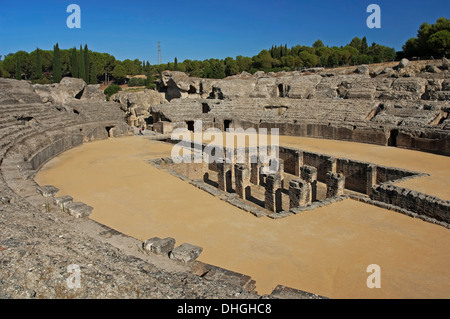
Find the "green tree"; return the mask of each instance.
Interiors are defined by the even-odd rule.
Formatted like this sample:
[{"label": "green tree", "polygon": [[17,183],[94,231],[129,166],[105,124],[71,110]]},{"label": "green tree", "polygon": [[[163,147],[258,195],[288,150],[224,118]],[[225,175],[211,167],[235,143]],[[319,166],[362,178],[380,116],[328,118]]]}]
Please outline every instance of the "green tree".
[{"label": "green tree", "polygon": [[59,45],[58,43],[54,46],[53,61],[53,82],[58,83],[61,81],[62,77],[62,68],[60,52]]},{"label": "green tree", "polygon": [[175,57],[174,62],[174,68],[173,66],[174,71],[178,71],[178,62],[177,57]]},{"label": "green tree", "polygon": [[133,61],[129,59],[127,59],[122,62],[122,66],[123,66],[127,75],[131,75],[131,76],[139,74],[139,65],[140,61],[138,60]]},{"label": "green tree", "polygon": [[[362,53],[362,40],[358,37],[354,37],[350,43],[347,45],[354,48],[358,50],[358,52]],[[367,42],[366,43],[367,45]]]},{"label": "green tree", "polygon": [[123,84],[126,78],[127,74],[125,69],[122,65],[118,64],[117,64],[112,72],[112,76],[114,77],[116,85],[117,84]]},{"label": "green tree", "polygon": [[322,40],[318,39],[318,40],[314,42],[313,47],[313,48],[317,49],[322,47],[326,47],[325,46]]},{"label": "green tree", "polygon": [[21,64],[20,57],[18,57],[17,56],[16,61],[15,76],[16,80],[21,80],[22,78],[22,69]]},{"label": "green tree", "polygon": [[363,54],[367,54],[368,50],[368,48],[367,37],[366,39],[365,35],[361,41],[361,49],[360,53]]},{"label": "green tree", "polygon": [[151,69],[149,65],[146,75],[146,82],[145,84],[147,89],[155,89],[156,87],[156,83],[155,85],[156,78],[154,77]]},{"label": "green tree", "polygon": [[441,30],[431,35],[427,42],[428,47],[434,52],[436,52],[441,55],[446,56],[450,49],[450,31],[448,30]]},{"label": "green tree", "polygon": [[72,77],[74,78],[78,78],[79,76],[79,75],[78,56],[76,47],[75,46],[72,50],[71,63]]},{"label": "green tree", "polygon": [[87,44],[85,44],[84,53],[84,57],[85,71],[84,78],[83,78],[86,83],[90,83],[90,56]]},{"label": "green tree", "polygon": [[79,78],[85,80],[86,76],[85,72],[86,72],[85,64],[85,60],[84,51],[81,45],[80,46],[80,50],[78,63],[79,71],[78,76],[79,74]]},{"label": "green tree", "polygon": [[334,52],[329,56],[328,61],[328,65],[329,67],[333,67],[333,68],[338,66],[339,62],[339,60],[338,56],[336,52]]},{"label": "green tree", "polygon": [[32,78],[35,79],[42,80],[43,76],[42,71],[42,66],[41,53],[38,47],[36,50],[36,60],[34,65]]},{"label": "green tree", "polygon": [[225,72],[226,76],[230,76],[239,73],[239,67],[237,63],[233,58],[229,57],[228,56],[225,60]]},{"label": "green tree", "polygon": [[[15,59],[19,58],[19,62],[22,75],[24,75],[25,79],[31,78],[33,70],[34,66],[34,59],[31,58],[30,54],[24,51],[18,51],[13,55]],[[13,74],[15,71],[15,65],[16,61],[14,59],[13,70]]]},{"label": "green tree", "polygon": [[90,80],[89,84],[97,84],[98,82],[97,66],[96,63],[92,63],[92,67],[90,73]]},{"label": "green tree", "polygon": [[416,38],[411,38],[406,41],[406,42],[402,47],[403,52],[405,55],[405,56],[410,58],[412,57],[416,57],[421,55],[418,43],[418,39]]},{"label": "green tree", "polygon": [[246,71],[247,73],[250,69],[252,64],[253,63],[252,58],[248,57],[238,56],[236,58],[236,62],[238,66],[240,72]]},{"label": "green tree", "polygon": [[[273,64],[274,58],[272,58],[269,51],[267,50],[262,50],[258,55],[253,58],[254,63],[253,64],[254,68],[266,70],[271,69]],[[284,56],[282,52],[281,57]]]},{"label": "green tree", "polygon": [[211,78],[217,79],[221,79],[226,77],[225,70],[225,65],[223,60],[211,59],[210,58],[211,72]]},{"label": "green tree", "polygon": [[412,38],[407,41],[403,47],[403,53],[409,58],[414,56],[427,57],[431,55],[444,55],[448,52],[449,48],[448,46],[450,29],[450,20],[442,17],[438,19],[434,24],[423,23],[418,30],[416,38]]}]

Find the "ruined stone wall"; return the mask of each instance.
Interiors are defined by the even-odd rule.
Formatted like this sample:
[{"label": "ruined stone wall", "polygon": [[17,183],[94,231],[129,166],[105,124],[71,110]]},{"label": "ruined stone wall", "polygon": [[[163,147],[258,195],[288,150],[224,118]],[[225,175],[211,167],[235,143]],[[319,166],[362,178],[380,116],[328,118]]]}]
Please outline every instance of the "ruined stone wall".
[{"label": "ruined stone wall", "polygon": [[43,164],[44,164],[49,160],[54,157],[70,149],[83,143],[83,134],[78,134],[76,135],[68,136],[63,138],[56,141],[44,148],[40,150],[35,154],[28,160],[31,164],[32,170],[37,170],[41,168]]},{"label": "ruined stone wall", "polygon": [[345,177],[345,188],[359,192],[366,193],[367,189],[367,185],[369,181],[368,171],[371,164],[363,162],[347,159],[342,159],[337,159],[336,171],[344,175]]},{"label": "ruined stone wall", "polygon": [[317,168],[317,179],[321,182],[326,182],[326,176],[328,172],[336,172],[336,157],[331,156],[303,151],[303,164],[305,165],[312,166]]},{"label": "ruined stone wall", "polygon": [[418,214],[427,216],[434,219],[448,223],[450,223],[450,202],[439,199],[435,197],[401,187],[386,183],[384,184],[374,186],[371,198],[375,200],[396,206]]},{"label": "ruined stone wall", "polygon": [[380,184],[384,183],[388,181],[393,181],[401,179],[419,174],[417,173],[402,169],[389,167],[377,166],[376,169],[376,184]]}]

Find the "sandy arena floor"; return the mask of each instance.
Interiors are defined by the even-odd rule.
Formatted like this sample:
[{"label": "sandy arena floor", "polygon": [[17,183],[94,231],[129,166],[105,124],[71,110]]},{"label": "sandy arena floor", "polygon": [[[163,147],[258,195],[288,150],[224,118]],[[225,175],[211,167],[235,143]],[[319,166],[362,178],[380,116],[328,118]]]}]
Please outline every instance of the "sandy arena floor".
[{"label": "sandy arena floor", "polygon": [[[255,280],[259,294],[270,293],[276,285],[280,284],[334,298],[450,298],[450,230],[397,213],[351,200],[340,202],[330,206],[280,220],[254,217],[146,163],[147,159],[170,156],[171,145],[148,140],[143,137],[127,137],[89,143],[68,151],[46,164],[35,179],[41,185],[53,185],[61,189],[57,196],[69,195],[94,207],[92,219],[141,240],[153,237],[174,237],[178,244],[188,242],[205,248],[198,260],[249,275]],[[448,157],[393,148],[345,142],[289,137],[280,137],[281,144],[303,149],[430,173],[431,176],[405,182],[401,185],[449,200],[450,162]],[[369,289],[365,283],[369,274],[366,270],[369,264],[378,264],[381,268],[381,289]]]}]

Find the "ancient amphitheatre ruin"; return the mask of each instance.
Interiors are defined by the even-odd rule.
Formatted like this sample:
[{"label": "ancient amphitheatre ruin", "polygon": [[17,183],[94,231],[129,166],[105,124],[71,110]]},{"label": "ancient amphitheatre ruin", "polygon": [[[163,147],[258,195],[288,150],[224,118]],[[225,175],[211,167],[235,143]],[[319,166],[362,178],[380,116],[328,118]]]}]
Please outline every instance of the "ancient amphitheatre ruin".
[{"label": "ancient amphitheatre ruin", "polygon": [[[181,72],[164,72],[156,91],[118,92],[108,103],[98,86],[87,85],[81,80],[66,78],[54,85],[32,85],[25,81],[0,79],[1,133],[1,275],[0,296],[17,298],[313,298],[450,298],[450,233],[449,194],[450,172],[449,106],[450,94],[449,62],[444,59],[336,69],[316,68],[297,72],[242,74],[220,80],[192,78]],[[178,141],[171,133],[178,128],[192,130],[199,119],[204,129],[251,128],[278,128],[280,133],[279,169],[273,174],[261,174],[262,163],[175,163],[170,152]],[[82,285],[76,290],[66,287],[67,265],[80,265]],[[367,267],[372,264],[381,266],[381,289],[369,289]],[[144,136],[136,135],[136,127],[147,126]],[[206,143],[186,145],[205,151]]]}]

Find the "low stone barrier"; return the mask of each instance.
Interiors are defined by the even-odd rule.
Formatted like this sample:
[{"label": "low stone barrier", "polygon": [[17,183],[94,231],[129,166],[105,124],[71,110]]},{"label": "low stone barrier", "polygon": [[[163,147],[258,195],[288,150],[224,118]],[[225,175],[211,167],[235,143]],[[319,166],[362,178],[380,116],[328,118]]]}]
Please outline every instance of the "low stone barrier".
[{"label": "low stone barrier", "polygon": [[396,186],[389,183],[379,185],[375,185],[373,188],[371,198],[375,200],[399,207],[412,212],[430,217],[442,222],[450,223],[450,202],[412,190]]}]

